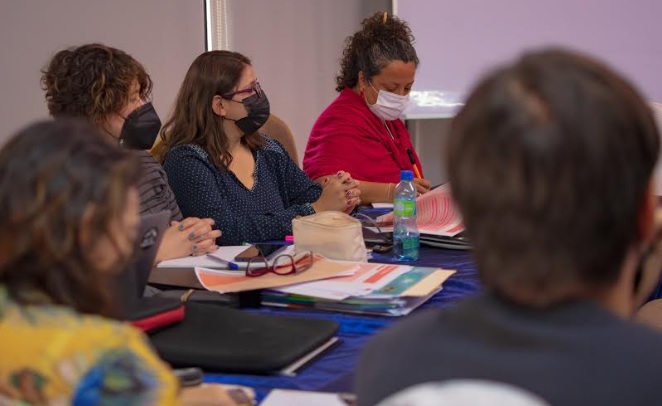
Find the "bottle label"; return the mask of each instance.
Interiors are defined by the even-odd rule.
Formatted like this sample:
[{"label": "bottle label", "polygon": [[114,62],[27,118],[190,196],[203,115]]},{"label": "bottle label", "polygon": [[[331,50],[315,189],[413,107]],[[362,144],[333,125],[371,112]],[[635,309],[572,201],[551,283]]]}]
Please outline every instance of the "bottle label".
[{"label": "bottle label", "polygon": [[419,240],[416,238],[408,237],[410,238],[405,238],[401,240],[402,242],[402,247],[403,253],[407,255],[411,255],[413,250],[414,251],[418,251],[419,247]]},{"label": "bottle label", "polygon": [[409,200],[394,200],[394,216],[401,216],[410,217],[416,215],[416,202]]}]

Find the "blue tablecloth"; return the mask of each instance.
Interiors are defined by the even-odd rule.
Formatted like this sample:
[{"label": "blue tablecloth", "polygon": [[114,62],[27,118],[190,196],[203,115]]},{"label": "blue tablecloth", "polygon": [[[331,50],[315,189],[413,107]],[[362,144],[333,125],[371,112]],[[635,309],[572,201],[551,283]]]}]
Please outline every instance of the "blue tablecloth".
[{"label": "blue tablecloth", "polygon": [[[265,314],[284,314],[335,320],[340,326],[338,336],[341,340],[340,344],[331,349],[302,370],[296,377],[271,376],[206,374],[205,382],[217,382],[249,386],[255,389],[259,401],[272,389],[280,388],[316,391],[328,390],[352,392],[353,373],[360,351],[373,334],[392,323],[397,322],[400,318],[352,315],[314,310],[300,310],[273,308],[261,308],[253,311]],[[420,259],[412,264],[439,267],[458,271],[444,283],[442,290],[419,309],[444,306],[479,290],[479,285],[474,265],[468,252],[422,247]],[[393,262],[392,256],[374,253],[372,262]]]}]

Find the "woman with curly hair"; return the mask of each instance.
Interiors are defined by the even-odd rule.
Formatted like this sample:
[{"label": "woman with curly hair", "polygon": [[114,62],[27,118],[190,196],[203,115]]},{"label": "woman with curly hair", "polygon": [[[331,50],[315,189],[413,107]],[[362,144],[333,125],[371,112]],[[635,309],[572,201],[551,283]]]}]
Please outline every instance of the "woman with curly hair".
[{"label": "woman with curly hair", "polygon": [[221,235],[218,230],[212,230],[213,219],[183,218],[174,196],[169,186],[165,172],[161,166],[146,150],[151,149],[161,127],[161,121],[150,101],[152,88],[152,82],[144,67],[130,55],[121,50],[101,44],[87,44],[62,50],[56,53],[42,72],[41,82],[50,114],[54,117],[72,117],[81,118],[91,123],[111,141],[133,151],[140,158],[142,169],[138,185],[141,215],[170,209],[172,224],[164,236],[157,255],[156,261],[194,255],[202,255],[217,248],[214,240]]},{"label": "woman with curly hair", "polygon": [[349,171],[355,179],[360,180],[361,203],[392,202],[395,183],[399,182],[401,170],[414,170],[419,172],[414,182],[419,193],[429,192],[430,182],[423,178],[421,165],[401,117],[408,104],[409,96],[419,61],[413,46],[414,38],[407,24],[394,16],[379,12],[362,21],[362,29],[347,39],[341,62],[341,70],[336,79],[338,96],[317,119],[310,134],[303,162],[303,169],[312,179],[321,180],[341,170]]}]

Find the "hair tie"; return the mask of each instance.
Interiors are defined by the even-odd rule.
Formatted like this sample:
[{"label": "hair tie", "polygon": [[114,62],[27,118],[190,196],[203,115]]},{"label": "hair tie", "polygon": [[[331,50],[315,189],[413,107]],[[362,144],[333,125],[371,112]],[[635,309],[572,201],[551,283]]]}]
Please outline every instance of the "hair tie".
[{"label": "hair tie", "polygon": [[388,16],[388,12],[384,12],[383,17],[383,23],[386,24]]}]

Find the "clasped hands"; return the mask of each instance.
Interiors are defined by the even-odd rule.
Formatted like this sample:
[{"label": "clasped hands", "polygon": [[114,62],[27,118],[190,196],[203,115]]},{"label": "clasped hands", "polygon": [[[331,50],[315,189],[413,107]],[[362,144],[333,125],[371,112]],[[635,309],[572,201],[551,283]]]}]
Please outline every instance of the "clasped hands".
[{"label": "clasped hands", "polygon": [[327,176],[318,180],[322,188],[322,194],[318,200],[312,205],[316,212],[333,210],[348,213],[352,212],[361,202],[360,198],[361,192],[358,187],[360,181],[353,179],[349,173],[344,171],[338,171],[336,174]]},{"label": "clasped hands", "polygon": [[157,253],[155,262],[158,263],[165,260],[185,257],[191,255],[204,255],[217,249],[216,239],[221,236],[221,230],[213,230],[214,220],[209,218],[201,219],[194,217],[189,217],[180,222],[176,221],[172,221],[170,226],[165,232]]}]

